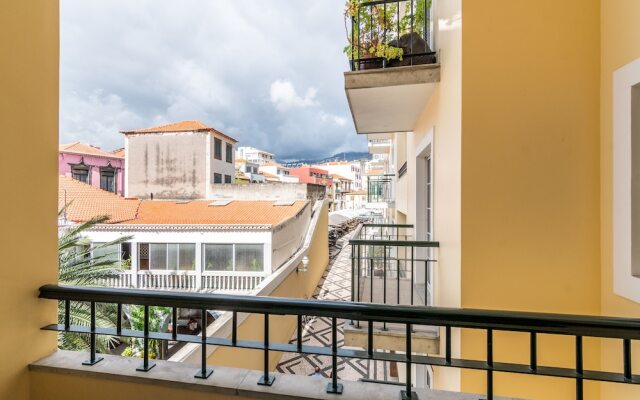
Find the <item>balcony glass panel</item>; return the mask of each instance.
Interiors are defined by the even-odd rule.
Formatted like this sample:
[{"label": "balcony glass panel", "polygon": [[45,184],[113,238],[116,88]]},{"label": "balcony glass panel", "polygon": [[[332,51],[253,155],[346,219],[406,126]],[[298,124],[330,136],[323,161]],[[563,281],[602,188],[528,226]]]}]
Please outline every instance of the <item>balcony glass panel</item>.
[{"label": "balcony glass panel", "polygon": [[207,271],[233,271],[233,244],[204,244],[203,254],[204,270]]},{"label": "balcony glass panel", "polygon": [[236,271],[252,271],[256,272],[263,271],[263,244],[237,244],[235,247]]}]

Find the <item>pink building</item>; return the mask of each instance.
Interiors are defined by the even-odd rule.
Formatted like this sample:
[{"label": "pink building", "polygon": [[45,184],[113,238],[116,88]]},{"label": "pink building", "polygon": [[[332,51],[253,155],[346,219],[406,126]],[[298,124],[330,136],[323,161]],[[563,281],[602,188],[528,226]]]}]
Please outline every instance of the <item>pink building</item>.
[{"label": "pink building", "polygon": [[87,144],[77,142],[70,144],[64,144],[59,146],[59,175],[66,176],[84,182],[101,189],[124,196],[124,156],[117,152],[111,153]]},{"label": "pink building", "polygon": [[289,169],[290,175],[299,177],[299,183],[307,183],[318,184],[330,187],[333,185],[333,180],[330,174],[325,170],[313,167],[307,165],[303,165],[296,168]]}]

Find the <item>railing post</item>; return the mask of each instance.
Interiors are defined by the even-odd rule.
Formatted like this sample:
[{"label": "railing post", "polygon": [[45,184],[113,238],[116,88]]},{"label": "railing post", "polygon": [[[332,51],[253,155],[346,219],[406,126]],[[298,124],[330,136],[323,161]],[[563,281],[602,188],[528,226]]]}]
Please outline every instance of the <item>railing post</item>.
[{"label": "railing post", "polygon": [[582,336],[576,336],[576,340],[575,344],[576,350],[576,400],[583,400],[583,345]]},{"label": "railing post", "polygon": [[269,314],[265,312],[264,317],[264,355],[263,376],[258,380],[258,385],[267,386],[271,386],[275,380],[275,376],[269,374]]},{"label": "railing post", "polygon": [[201,351],[201,368],[199,372],[194,375],[195,378],[202,379],[206,379],[213,373],[213,369],[208,369],[206,364],[207,358],[206,352],[207,348],[207,311],[206,309],[201,309],[201,334],[202,338]]},{"label": "railing post", "polygon": [[143,342],[143,364],[135,370],[145,372],[150,370],[155,367],[155,363],[149,360],[149,306],[145,304],[144,309],[144,319]]},{"label": "railing post", "polygon": [[337,359],[337,322],[336,317],[332,317],[332,354],[332,376],[331,382],[327,383],[326,392],[332,394],[343,394],[343,386],[340,382],[339,384],[337,374],[338,374]]},{"label": "railing post", "polygon": [[416,392],[412,391],[412,345],[411,340],[412,324],[408,323],[406,326],[406,333],[405,331],[406,339],[405,361],[406,377],[406,383],[405,390],[401,390],[401,400],[418,400],[418,396]]},{"label": "railing post", "polygon": [[103,357],[97,357],[96,354],[96,305],[94,301],[90,302],[90,331],[91,329],[90,338],[90,359],[82,363],[82,365],[92,366],[99,362],[103,360]]},{"label": "railing post", "polygon": [[624,371],[624,375],[625,381],[629,382],[632,380],[631,347],[631,339],[623,339],[623,351]]},{"label": "railing post", "polygon": [[493,400],[493,329],[487,329],[487,400]]},{"label": "railing post", "polygon": [[[383,247],[383,304],[386,304],[387,292],[387,283],[386,279],[387,275],[387,256],[386,251],[387,247],[385,244]],[[387,321],[383,322],[383,330],[386,331],[386,322]],[[372,297],[373,299],[373,294]]]}]

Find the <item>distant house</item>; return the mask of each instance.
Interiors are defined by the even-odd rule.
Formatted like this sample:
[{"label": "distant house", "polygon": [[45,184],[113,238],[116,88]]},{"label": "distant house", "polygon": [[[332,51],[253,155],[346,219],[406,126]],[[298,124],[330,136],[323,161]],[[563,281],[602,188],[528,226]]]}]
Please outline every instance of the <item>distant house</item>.
[{"label": "distant house", "polygon": [[265,175],[267,178],[271,177],[273,181],[279,181],[285,183],[296,183],[300,182],[299,178],[295,176],[290,173],[290,169],[283,166],[275,162],[268,162],[259,166],[259,170],[261,174]]},{"label": "distant house", "polygon": [[105,151],[97,147],[86,144],[77,142],[69,144],[63,144],[59,146],[59,167],[58,171],[59,175],[69,177],[88,184],[109,192],[124,196],[125,186],[124,182],[125,172],[125,161],[124,156],[119,153],[113,153]]},{"label": "distant house", "polygon": [[262,183],[266,182],[266,177],[259,172],[259,164],[243,159],[236,159],[235,166],[236,164],[236,171],[242,173],[247,180],[251,183]]},{"label": "distant house", "polygon": [[292,168],[289,170],[290,174],[299,178],[299,182],[303,183],[307,183],[323,185],[327,187],[331,187],[333,185],[333,181],[331,176],[327,170],[322,169],[305,165],[296,168]]},{"label": "distant house", "polygon": [[125,135],[125,150],[127,163],[126,194],[131,197],[165,199],[207,199],[216,184],[235,182],[235,165],[234,160],[236,140],[225,134],[198,121],[182,121],[175,123],[150,128],[120,132]]},{"label": "distant house", "polygon": [[353,190],[359,190],[364,188],[363,181],[363,169],[359,161],[333,161],[320,164],[313,166],[327,171],[331,174],[338,174],[351,180]]},{"label": "distant house", "polygon": [[243,159],[256,164],[261,165],[269,162],[273,162],[274,156],[272,153],[252,147],[246,146],[242,146],[237,148],[236,154],[236,158]]}]

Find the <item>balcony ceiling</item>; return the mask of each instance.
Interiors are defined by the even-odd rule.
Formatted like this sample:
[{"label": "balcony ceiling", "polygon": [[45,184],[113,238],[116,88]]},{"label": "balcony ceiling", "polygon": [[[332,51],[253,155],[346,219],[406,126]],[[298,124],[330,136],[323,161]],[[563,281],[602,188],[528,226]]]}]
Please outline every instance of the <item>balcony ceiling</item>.
[{"label": "balcony ceiling", "polygon": [[344,72],[345,82],[345,90],[357,133],[362,134],[375,134],[413,131],[419,117],[432,95],[436,85],[440,80],[440,68],[439,64],[422,65],[348,72]]}]

